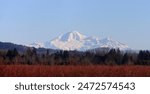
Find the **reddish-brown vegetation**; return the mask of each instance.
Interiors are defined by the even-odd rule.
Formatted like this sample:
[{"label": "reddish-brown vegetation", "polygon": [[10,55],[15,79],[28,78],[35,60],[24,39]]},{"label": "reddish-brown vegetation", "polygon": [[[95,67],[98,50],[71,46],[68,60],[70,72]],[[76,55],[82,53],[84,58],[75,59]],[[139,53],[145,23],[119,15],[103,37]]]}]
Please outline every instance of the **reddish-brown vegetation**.
[{"label": "reddish-brown vegetation", "polygon": [[0,76],[3,77],[144,77],[150,77],[150,66],[95,66],[90,65],[88,66],[53,66],[35,65],[0,65]]}]

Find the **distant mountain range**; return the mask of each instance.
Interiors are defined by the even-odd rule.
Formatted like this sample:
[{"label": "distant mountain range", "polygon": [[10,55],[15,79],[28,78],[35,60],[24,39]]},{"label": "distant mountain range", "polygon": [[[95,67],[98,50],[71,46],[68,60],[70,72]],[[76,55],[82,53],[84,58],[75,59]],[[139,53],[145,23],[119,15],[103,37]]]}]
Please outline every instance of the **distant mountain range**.
[{"label": "distant mountain range", "polygon": [[68,50],[75,50],[84,51],[92,49],[101,48],[112,48],[117,49],[119,48],[121,50],[126,50],[130,49],[127,45],[122,43],[118,41],[113,40],[112,38],[108,38],[100,39],[101,38],[91,36],[89,37],[80,33],[76,31],[72,31],[74,32],[69,32],[65,34],[59,36],[55,38],[48,42],[40,43],[33,43],[26,46],[38,48],[49,48],[53,49]]}]

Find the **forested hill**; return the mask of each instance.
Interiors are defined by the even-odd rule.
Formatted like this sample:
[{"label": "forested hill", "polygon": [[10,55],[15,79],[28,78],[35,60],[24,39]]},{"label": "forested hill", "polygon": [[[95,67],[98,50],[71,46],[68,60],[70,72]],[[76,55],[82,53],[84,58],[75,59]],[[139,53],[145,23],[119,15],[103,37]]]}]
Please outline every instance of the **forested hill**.
[{"label": "forested hill", "polygon": [[0,50],[7,50],[5,51],[10,50],[16,49],[20,52],[25,52],[28,47],[22,45],[18,45],[13,43],[7,42],[0,42]]},{"label": "forested hill", "polygon": [[[3,51],[14,50],[15,49],[20,53],[24,53],[28,50],[26,49],[36,49],[33,47],[29,47],[22,45],[20,45],[8,42],[0,42],[0,50]],[[48,51],[52,53],[56,51],[52,49],[39,48],[35,50],[38,52],[36,53],[43,54],[47,52],[47,50],[50,50]]]}]

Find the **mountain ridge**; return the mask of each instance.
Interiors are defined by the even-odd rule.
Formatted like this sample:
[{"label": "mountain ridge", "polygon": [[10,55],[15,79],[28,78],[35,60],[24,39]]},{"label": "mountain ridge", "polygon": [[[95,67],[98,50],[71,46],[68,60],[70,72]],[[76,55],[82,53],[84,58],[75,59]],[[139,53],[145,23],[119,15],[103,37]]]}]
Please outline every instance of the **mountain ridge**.
[{"label": "mountain ridge", "polygon": [[74,50],[85,51],[90,49],[99,48],[111,48],[116,49],[120,48],[118,49],[123,50],[129,49],[128,45],[125,44],[118,41],[116,41],[109,37],[107,38],[101,39],[97,37],[93,36],[88,36],[84,35],[77,31],[71,31],[73,32],[69,32],[61,35],[55,38],[50,41],[42,43],[33,43],[32,45],[28,45],[31,47],[42,48],[60,49],[61,50]]}]

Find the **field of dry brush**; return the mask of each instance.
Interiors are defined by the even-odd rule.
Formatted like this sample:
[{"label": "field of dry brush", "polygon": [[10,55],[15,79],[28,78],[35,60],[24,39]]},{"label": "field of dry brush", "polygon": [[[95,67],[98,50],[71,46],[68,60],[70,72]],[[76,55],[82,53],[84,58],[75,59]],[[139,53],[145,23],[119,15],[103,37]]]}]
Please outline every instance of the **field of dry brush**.
[{"label": "field of dry brush", "polygon": [[95,66],[91,65],[87,66],[53,66],[35,65],[0,65],[0,76],[3,77],[150,77],[150,66]]}]

